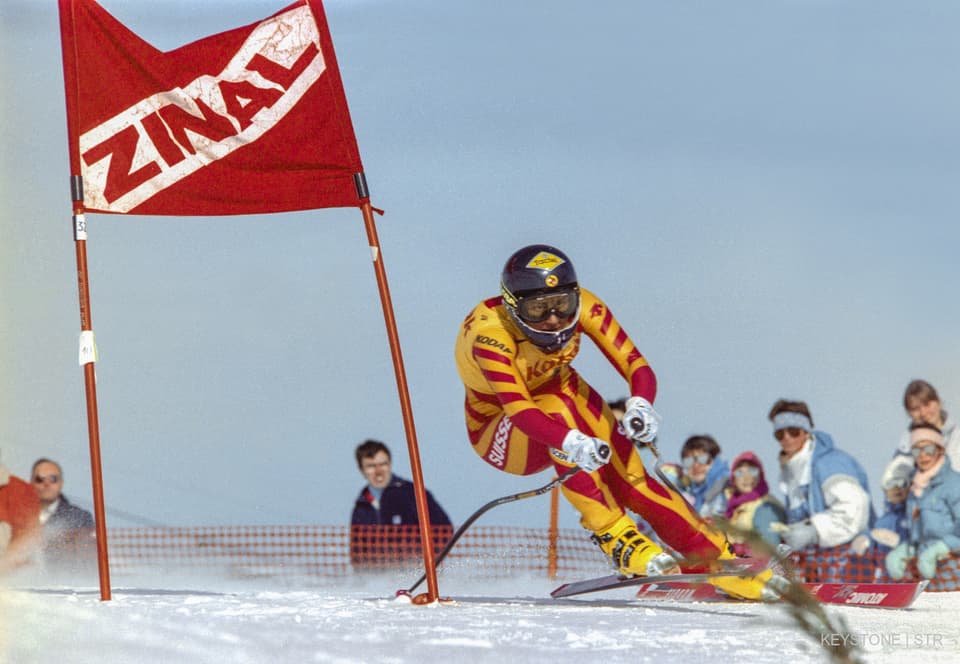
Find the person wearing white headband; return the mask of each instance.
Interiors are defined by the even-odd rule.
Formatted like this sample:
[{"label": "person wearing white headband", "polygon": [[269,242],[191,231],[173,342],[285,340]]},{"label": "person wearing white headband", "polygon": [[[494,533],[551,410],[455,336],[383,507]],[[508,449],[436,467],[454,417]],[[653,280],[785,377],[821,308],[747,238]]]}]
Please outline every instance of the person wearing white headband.
[{"label": "person wearing white headband", "polygon": [[[924,578],[932,578],[937,575],[939,563],[950,557],[952,552],[960,551],[960,489],[960,474],[947,463],[943,435],[934,425],[916,422],[911,428],[911,455],[915,461],[915,470],[907,498],[906,513],[911,516],[909,536],[888,554],[885,561],[888,572],[895,580],[904,577],[909,559],[915,557],[917,569]],[[954,581],[954,586],[944,590],[958,590]],[[945,584],[951,581],[944,578]]]},{"label": "person wearing white headband", "polygon": [[780,444],[781,488],[786,497],[787,522],[776,527],[785,543],[796,551],[813,546],[828,548],[846,545],[868,530],[874,519],[866,474],[859,463],[852,456],[836,447],[831,435],[814,429],[812,416],[805,402],[780,400],[775,403],[768,416],[773,426],[773,435]]}]

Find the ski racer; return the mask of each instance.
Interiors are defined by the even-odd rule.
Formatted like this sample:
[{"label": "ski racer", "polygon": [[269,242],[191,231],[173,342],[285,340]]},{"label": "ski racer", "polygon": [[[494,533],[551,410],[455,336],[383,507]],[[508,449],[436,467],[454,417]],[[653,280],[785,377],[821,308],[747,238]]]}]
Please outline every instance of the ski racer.
[{"label": "ski racer", "polygon": [[[653,370],[602,300],[579,284],[572,262],[564,251],[541,243],[517,250],[507,261],[502,272],[501,295],[482,301],[467,315],[460,329],[455,348],[456,364],[466,390],[465,409],[467,431],[474,451],[492,466],[508,473],[528,475],[553,467],[559,474],[576,465],[582,469],[562,485],[563,496],[581,513],[580,523],[623,575],[655,575],[677,571],[677,560],[640,531],[625,509],[633,510],[650,524],[664,543],[684,557],[684,571],[708,571],[718,561],[735,557],[722,533],[709,526],[680,496],[648,475],[635,445],[654,441],[661,418],[652,406],[658,385]],[[589,337],[628,383],[631,395],[619,424],[604,399],[571,366],[584,337]],[[710,582],[732,596],[747,599],[775,599],[777,591],[766,585],[773,573],[768,569],[752,577],[720,577]]]}]

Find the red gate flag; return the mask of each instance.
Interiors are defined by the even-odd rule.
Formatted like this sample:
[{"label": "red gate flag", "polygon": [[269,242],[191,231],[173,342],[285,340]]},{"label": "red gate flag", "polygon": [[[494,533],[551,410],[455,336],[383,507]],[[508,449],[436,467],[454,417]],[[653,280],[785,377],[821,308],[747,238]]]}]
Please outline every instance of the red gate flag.
[{"label": "red gate flag", "polygon": [[301,0],[259,23],[210,36],[166,53],[158,50],[134,34],[93,0],[59,0],[71,173],[83,176],[85,210],[98,212],[155,215],[213,215],[250,214],[333,207],[361,206],[353,176],[362,172],[362,165],[321,0]]}]

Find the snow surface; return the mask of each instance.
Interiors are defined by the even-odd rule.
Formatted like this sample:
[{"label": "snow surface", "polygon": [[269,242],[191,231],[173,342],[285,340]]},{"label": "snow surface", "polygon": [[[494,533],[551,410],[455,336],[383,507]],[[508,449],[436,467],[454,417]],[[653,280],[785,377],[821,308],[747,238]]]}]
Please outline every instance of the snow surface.
[{"label": "snow surface", "polygon": [[[247,581],[165,578],[162,586],[114,584],[112,600],[101,603],[97,587],[65,588],[21,586],[0,591],[0,660],[14,664],[48,662],[113,664],[130,663],[375,662],[385,664],[408,662],[658,662],[806,662],[829,661],[817,640],[798,631],[784,607],[749,603],[693,604],[631,601],[629,590],[609,592],[582,599],[552,600],[548,592],[559,583],[547,579],[514,578],[491,581],[467,580],[457,569],[453,575],[441,574],[440,592],[458,599],[454,604],[416,606],[393,599],[394,592],[414,581],[404,575],[293,583],[270,579]],[[924,593],[908,611],[831,606],[830,615],[846,620],[845,636],[861,643],[861,660],[869,662],[921,661],[925,664],[960,661],[960,593]]]}]

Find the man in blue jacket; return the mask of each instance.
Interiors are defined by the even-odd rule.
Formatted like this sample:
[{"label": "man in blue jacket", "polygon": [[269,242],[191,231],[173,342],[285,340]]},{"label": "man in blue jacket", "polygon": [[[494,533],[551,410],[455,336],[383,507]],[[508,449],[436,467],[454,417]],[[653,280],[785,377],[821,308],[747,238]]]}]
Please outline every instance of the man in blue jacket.
[{"label": "man in blue jacket", "polygon": [[[357,447],[355,453],[358,466],[367,483],[356,500],[351,517],[351,562],[355,565],[381,565],[394,563],[419,556],[421,549],[418,530],[419,522],[413,483],[392,473],[390,450],[383,442],[367,439]],[[437,526],[442,526],[440,537],[434,536],[435,544],[441,546],[451,524],[449,517],[431,494],[427,492],[428,511],[431,525],[435,530]]]},{"label": "man in blue jacket", "polygon": [[814,430],[812,417],[806,403],[799,401],[778,400],[768,416],[773,425],[775,437],[780,444],[781,488],[786,496],[787,524],[781,528],[783,541],[795,550],[813,546],[829,548],[850,544],[858,535],[865,534],[875,520],[866,474],[858,461],[849,454],[836,447],[831,436],[824,431]]}]

